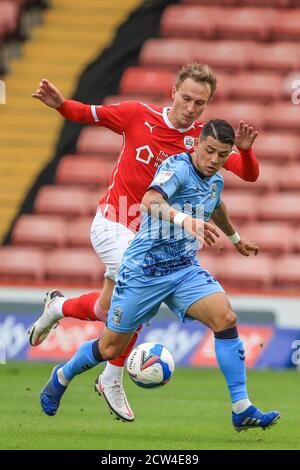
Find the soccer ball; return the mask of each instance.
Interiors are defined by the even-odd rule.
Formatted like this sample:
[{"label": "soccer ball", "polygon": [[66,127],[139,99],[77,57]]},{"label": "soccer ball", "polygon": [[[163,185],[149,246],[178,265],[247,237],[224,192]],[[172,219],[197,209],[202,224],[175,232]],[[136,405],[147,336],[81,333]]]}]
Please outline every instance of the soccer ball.
[{"label": "soccer ball", "polygon": [[172,377],[174,370],[174,361],[170,352],[163,345],[154,343],[142,343],[132,350],[128,358],[127,365],[127,371],[134,383],[143,388],[156,388],[165,385]]}]

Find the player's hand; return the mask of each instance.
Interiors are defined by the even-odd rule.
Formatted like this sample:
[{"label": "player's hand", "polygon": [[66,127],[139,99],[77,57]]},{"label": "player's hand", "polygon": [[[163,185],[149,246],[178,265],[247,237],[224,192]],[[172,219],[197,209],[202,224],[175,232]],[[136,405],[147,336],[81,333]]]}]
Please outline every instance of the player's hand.
[{"label": "player's hand", "polygon": [[219,233],[214,225],[192,217],[188,217],[183,221],[183,226],[186,231],[197,238],[198,242],[199,240],[201,244],[207,244],[212,247],[215,243],[215,238],[219,238]]},{"label": "player's hand", "polygon": [[256,138],[257,138],[258,132],[253,129],[254,128],[246,124],[242,121],[241,120],[238,129],[236,130],[235,145],[240,148],[244,150],[247,150],[252,147],[253,144]]},{"label": "player's hand", "polygon": [[43,79],[39,84],[39,88],[33,95],[32,93],[32,97],[38,99],[50,107],[54,108],[58,108],[59,107],[63,104],[64,100],[64,98],[60,91],[51,83],[46,79]]},{"label": "player's hand", "polygon": [[235,244],[235,246],[237,250],[241,255],[246,256],[250,256],[252,252],[255,256],[257,255],[259,251],[259,247],[257,243],[245,239],[241,239],[239,243]]}]

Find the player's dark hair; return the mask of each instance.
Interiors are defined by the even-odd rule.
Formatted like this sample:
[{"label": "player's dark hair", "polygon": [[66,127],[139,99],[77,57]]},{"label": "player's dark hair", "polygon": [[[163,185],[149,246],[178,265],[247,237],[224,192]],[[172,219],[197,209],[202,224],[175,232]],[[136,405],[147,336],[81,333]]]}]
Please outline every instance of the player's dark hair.
[{"label": "player's dark hair", "polygon": [[198,83],[205,83],[209,84],[211,91],[210,99],[211,98],[216,89],[217,84],[217,80],[216,75],[214,70],[211,66],[207,64],[197,63],[191,63],[181,68],[178,74],[176,84],[176,89],[178,90],[183,81],[187,79],[187,78],[191,78]]},{"label": "player's dark hair", "polygon": [[220,142],[228,144],[233,145],[235,141],[235,132],[233,128],[227,121],[219,119],[214,119],[207,122],[204,126],[201,133],[200,140],[205,140],[209,135]]}]

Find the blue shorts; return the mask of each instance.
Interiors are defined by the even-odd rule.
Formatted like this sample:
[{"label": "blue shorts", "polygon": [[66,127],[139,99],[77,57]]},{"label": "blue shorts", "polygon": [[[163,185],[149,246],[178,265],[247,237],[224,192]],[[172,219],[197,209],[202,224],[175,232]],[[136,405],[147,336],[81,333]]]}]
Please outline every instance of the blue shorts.
[{"label": "blue shorts", "polygon": [[122,265],[116,279],[116,283],[107,320],[107,326],[110,330],[121,333],[134,332],[139,325],[148,321],[156,314],[163,301],[172,310],[182,322],[192,318],[186,315],[188,308],[197,301],[207,296],[224,291],[220,284],[214,279],[212,275],[198,265],[193,265],[181,270],[168,275],[159,277],[149,276],[133,271]]}]

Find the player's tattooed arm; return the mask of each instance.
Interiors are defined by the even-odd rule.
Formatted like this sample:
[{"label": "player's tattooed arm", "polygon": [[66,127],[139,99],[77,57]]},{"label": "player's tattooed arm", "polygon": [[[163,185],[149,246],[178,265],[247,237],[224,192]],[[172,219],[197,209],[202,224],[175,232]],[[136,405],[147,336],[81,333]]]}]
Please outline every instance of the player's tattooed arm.
[{"label": "player's tattooed arm", "polygon": [[[222,201],[221,205],[214,210],[212,215],[212,219],[217,226],[228,236],[234,235],[235,230],[230,220],[226,207]],[[252,254],[257,255],[259,251],[259,247],[257,243],[246,239],[241,238],[239,242],[234,244],[235,248],[241,255],[245,256],[249,256]]]},{"label": "player's tattooed arm", "polygon": [[[164,198],[162,194],[154,189],[149,189],[143,198],[141,204],[141,211],[148,213],[151,217],[168,221],[173,224],[175,216],[181,212],[171,207]],[[211,246],[215,243],[215,237],[220,237],[214,225],[199,219],[194,218],[190,216],[186,216],[182,222],[182,227],[187,232],[194,236],[199,241],[202,243],[206,243]]]},{"label": "player's tattooed arm", "polygon": [[216,208],[215,209],[212,214],[212,219],[215,224],[228,236],[234,235],[235,231],[235,230],[230,220],[225,204],[222,201],[221,205]]}]

